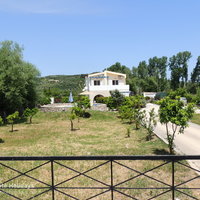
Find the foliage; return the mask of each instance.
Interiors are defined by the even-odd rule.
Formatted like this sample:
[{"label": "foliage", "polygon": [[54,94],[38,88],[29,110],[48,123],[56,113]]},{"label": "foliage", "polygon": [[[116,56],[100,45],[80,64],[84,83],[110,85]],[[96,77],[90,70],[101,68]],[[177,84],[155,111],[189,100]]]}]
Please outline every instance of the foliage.
[{"label": "foliage", "polygon": [[107,105],[109,109],[118,109],[123,103],[125,99],[124,95],[119,92],[118,90],[113,90],[115,91],[110,91],[111,98],[110,96],[108,99]]},{"label": "foliage", "polygon": [[154,131],[154,129],[157,123],[156,118],[157,116],[154,110],[154,108],[150,110],[148,114],[148,116],[146,112],[142,113],[144,114],[143,120],[142,118],[142,123],[143,127],[147,130],[148,136],[147,134],[147,139],[148,141],[152,139]]},{"label": "foliage", "polygon": [[0,43],[0,116],[4,117],[12,113],[17,110],[22,111],[26,107],[34,107],[37,102],[37,94],[36,87],[38,82],[39,72],[33,65],[29,63],[24,61],[22,53],[23,50],[18,44],[11,41],[5,41]]},{"label": "foliage", "polygon": [[33,109],[28,108],[24,111],[23,115],[27,118],[29,117],[29,123],[31,124],[32,123],[32,119],[34,115],[36,115],[39,110],[37,108],[33,108]]},{"label": "foliage", "polygon": [[40,89],[43,91],[48,93],[48,95],[53,95],[54,91],[59,90],[62,97],[63,96],[69,96],[70,89],[72,91],[73,95],[77,95],[83,90],[85,81],[85,74],[81,74],[79,75],[54,75],[43,77],[40,80]]},{"label": "foliage", "polygon": [[172,89],[176,89],[180,87],[185,87],[188,80],[188,62],[191,57],[191,53],[187,51],[183,51],[185,52],[180,52],[177,54],[172,56],[169,60],[169,67],[171,71],[171,85]]},{"label": "foliage", "polygon": [[2,117],[0,115],[0,125],[4,125],[2,124],[4,123]]},{"label": "foliage", "polygon": [[78,119],[79,122],[79,118],[84,116],[85,111],[80,107],[76,106],[73,107],[71,112],[75,114]]},{"label": "foliage", "polygon": [[187,102],[192,103],[196,103],[197,100],[195,95],[193,95],[189,93],[188,93],[186,88],[178,88],[177,90],[171,91],[170,91],[168,95],[170,97],[168,98],[175,99],[178,97],[185,97],[187,100]]},{"label": "foliage", "polygon": [[[160,105],[159,114],[160,122],[166,126],[167,137],[169,150],[171,154],[173,153],[174,149],[174,142],[175,134],[178,133],[184,133],[184,129],[188,126],[188,122],[192,117],[194,112],[194,108],[193,104],[189,104],[185,107],[183,107],[183,102],[182,102],[178,99],[171,99],[168,97],[166,97],[166,98],[160,101]],[[171,133],[170,128],[170,126],[172,131]]]},{"label": "foliage", "polygon": [[155,57],[149,59],[148,70],[149,77],[154,77],[155,83],[155,85],[158,87],[153,89],[155,90],[153,91],[164,91],[166,87],[167,77],[166,79],[167,62],[167,57],[163,56],[164,57],[159,58],[155,56]]},{"label": "foliage", "polygon": [[197,91],[196,98],[196,103],[199,104],[200,104],[200,86]]},{"label": "foliage", "polygon": [[68,96],[65,96],[61,97],[61,102],[64,103],[68,103],[69,101],[69,97]]},{"label": "foliage", "polygon": [[85,110],[89,108],[90,108],[90,99],[86,96],[82,96],[84,95],[80,96],[79,97],[76,101],[77,106]]},{"label": "foliage", "polygon": [[122,73],[127,75],[127,80],[128,82],[131,77],[131,70],[127,67],[125,65],[121,65],[121,63],[117,62],[115,64],[107,68],[106,70],[116,72]]},{"label": "foliage", "polygon": [[200,55],[197,60],[197,62],[195,68],[194,68],[192,73],[191,74],[191,82],[193,83],[197,83],[198,86],[200,86]]},{"label": "foliage", "polygon": [[107,104],[108,100],[108,97],[97,97],[96,99],[96,103],[100,103]]},{"label": "foliage", "polygon": [[51,101],[50,97],[48,97],[43,95],[41,96],[40,97],[38,103],[41,105],[46,105],[51,103]]},{"label": "foliage", "polygon": [[129,120],[129,123],[135,123],[136,130],[137,129],[141,128],[140,127],[141,122],[144,116],[143,111],[141,111],[141,108],[145,106],[145,99],[143,96],[135,95],[137,96],[125,97],[122,107],[119,107],[119,114],[121,119],[124,120]]},{"label": "foliage", "polygon": [[7,116],[6,120],[7,118],[8,123],[12,124],[11,125],[11,132],[13,132],[13,127],[15,122],[20,119],[19,114],[19,113],[17,110],[15,113],[11,114],[8,116]]},{"label": "foliage", "polygon": [[160,100],[166,97],[167,95],[167,93],[165,92],[158,92],[157,94],[156,92],[155,99],[156,100]]},{"label": "foliage", "polygon": [[146,101],[144,97],[139,95],[134,95],[136,96],[125,97],[125,99],[123,103],[123,105],[126,105],[132,108],[140,109],[146,106]]},{"label": "foliage", "polygon": [[134,109],[131,107],[127,105],[122,105],[124,106],[119,107],[119,115],[122,120],[129,120],[129,123],[132,123],[134,118]]}]

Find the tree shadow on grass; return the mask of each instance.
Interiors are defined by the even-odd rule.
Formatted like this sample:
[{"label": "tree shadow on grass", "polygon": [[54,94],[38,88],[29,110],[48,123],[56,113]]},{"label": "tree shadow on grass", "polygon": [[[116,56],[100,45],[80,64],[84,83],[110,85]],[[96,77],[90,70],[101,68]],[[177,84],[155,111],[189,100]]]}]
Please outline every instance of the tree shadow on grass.
[{"label": "tree shadow on grass", "polygon": [[155,149],[154,151],[153,149],[153,153],[157,155],[171,155],[167,150],[163,149]]},{"label": "tree shadow on grass", "polygon": [[18,132],[20,130],[16,129],[12,131],[10,130],[8,131],[12,133],[13,132]]},{"label": "tree shadow on grass", "polygon": [[4,143],[5,142],[1,137],[0,139],[0,143]]},{"label": "tree shadow on grass", "polygon": [[70,129],[71,132],[74,132],[80,130],[80,128],[73,128],[72,130]]}]

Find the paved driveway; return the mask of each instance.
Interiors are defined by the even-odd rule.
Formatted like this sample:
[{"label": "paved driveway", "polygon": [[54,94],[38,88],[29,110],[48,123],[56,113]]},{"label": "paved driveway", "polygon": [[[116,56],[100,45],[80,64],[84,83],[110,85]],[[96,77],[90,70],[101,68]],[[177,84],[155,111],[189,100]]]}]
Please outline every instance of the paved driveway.
[{"label": "paved driveway", "polygon": [[[193,123],[189,123],[189,127],[186,128],[184,134],[177,134],[175,137],[175,144],[177,153],[185,155],[200,155],[200,125],[198,125]],[[160,125],[162,124],[158,123],[154,131],[156,135],[157,135],[166,142],[166,137],[167,139],[165,125]],[[150,103],[146,105],[146,110],[151,110],[153,107],[158,114],[158,112],[159,106],[154,104],[150,104]],[[192,166],[197,168],[200,169],[200,161],[189,162],[193,165]]]}]

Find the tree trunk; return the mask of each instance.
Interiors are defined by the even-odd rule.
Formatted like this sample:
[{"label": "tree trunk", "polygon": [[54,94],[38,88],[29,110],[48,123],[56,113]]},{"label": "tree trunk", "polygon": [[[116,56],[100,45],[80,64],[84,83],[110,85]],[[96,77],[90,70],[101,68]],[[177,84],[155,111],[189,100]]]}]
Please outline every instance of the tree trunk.
[{"label": "tree trunk", "polygon": [[73,122],[74,121],[70,120],[71,124],[71,131],[75,130],[74,129],[73,126]]},{"label": "tree trunk", "polygon": [[13,126],[14,126],[12,122],[11,127],[11,132],[13,132]]},{"label": "tree trunk", "polygon": [[30,118],[30,121],[29,121],[31,125],[32,121],[32,115]]}]

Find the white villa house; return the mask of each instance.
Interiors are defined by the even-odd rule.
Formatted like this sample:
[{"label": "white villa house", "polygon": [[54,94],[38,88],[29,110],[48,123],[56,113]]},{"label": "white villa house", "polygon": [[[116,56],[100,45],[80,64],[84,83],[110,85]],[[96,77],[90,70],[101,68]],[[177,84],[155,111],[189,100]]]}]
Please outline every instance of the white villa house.
[{"label": "white villa house", "polygon": [[97,97],[109,97],[110,95],[110,91],[116,90],[116,89],[125,96],[129,96],[130,91],[129,89],[129,85],[126,85],[126,74],[119,73],[115,72],[107,71],[102,71],[104,72],[90,74],[86,77],[85,78],[85,87],[80,95],[85,95],[89,97],[92,106]]}]

